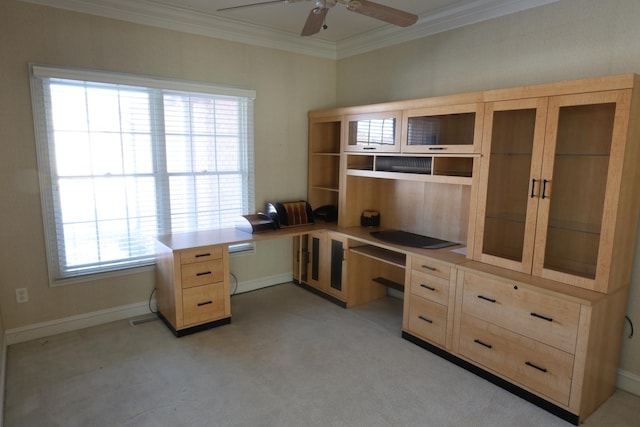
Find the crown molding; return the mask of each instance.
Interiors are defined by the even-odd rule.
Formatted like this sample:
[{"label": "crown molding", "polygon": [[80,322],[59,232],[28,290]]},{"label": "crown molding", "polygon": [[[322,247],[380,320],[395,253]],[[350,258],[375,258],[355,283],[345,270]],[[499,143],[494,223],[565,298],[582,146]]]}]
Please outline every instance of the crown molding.
[{"label": "crown molding", "polygon": [[125,21],[236,42],[257,46],[272,48],[331,59],[337,59],[335,43],[307,37],[303,37],[287,32],[274,30],[259,26],[194,11],[146,1],[110,0],[20,0],[25,2]]},{"label": "crown molding", "polygon": [[143,0],[132,2],[128,0],[20,0],[25,2],[136,23],[236,42],[330,59],[341,59],[381,48],[390,46],[506,15],[559,1],[560,0],[482,0],[462,1],[454,5],[421,15],[417,23],[410,27],[402,28],[389,25],[340,41],[336,43],[276,30],[194,11]]},{"label": "crown molding", "polygon": [[382,27],[338,42],[336,47],[338,60],[370,51],[403,43],[469,25],[548,4],[554,3],[560,0],[476,0],[459,2],[455,6],[442,8],[420,16],[417,23],[410,27],[402,29],[391,26]]}]

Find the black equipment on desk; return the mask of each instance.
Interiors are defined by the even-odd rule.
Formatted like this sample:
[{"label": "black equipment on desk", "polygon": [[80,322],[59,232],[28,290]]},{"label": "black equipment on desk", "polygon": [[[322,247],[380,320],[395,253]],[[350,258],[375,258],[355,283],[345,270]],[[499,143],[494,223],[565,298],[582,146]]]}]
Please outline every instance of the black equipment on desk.
[{"label": "black equipment on desk", "polygon": [[322,220],[326,222],[333,222],[337,221],[338,217],[338,213],[337,206],[333,205],[325,205],[318,208],[313,211],[314,219],[318,219]]},{"label": "black equipment on desk", "polygon": [[271,230],[276,229],[276,226],[272,219],[267,215],[263,213],[254,214],[244,215],[240,218],[236,224],[236,228],[242,231],[249,233],[254,233],[258,232]]},{"label": "black equipment on desk", "polygon": [[270,202],[266,204],[266,213],[272,220],[276,227],[281,228],[287,227],[314,224],[314,219],[313,212],[310,205],[305,201],[296,201],[294,202]]}]

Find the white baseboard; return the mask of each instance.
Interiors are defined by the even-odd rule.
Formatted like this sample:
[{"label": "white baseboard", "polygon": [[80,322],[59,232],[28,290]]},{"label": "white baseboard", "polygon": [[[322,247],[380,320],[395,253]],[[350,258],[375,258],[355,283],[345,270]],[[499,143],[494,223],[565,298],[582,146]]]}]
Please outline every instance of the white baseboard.
[{"label": "white baseboard", "polygon": [[626,391],[635,395],[640,396],[640,376],[631,373],[623,370],[619,369],[617,379],[617,388]]},{"label": "white baseboard", "polygon": [[51,321],[44,322],[11,329],[5,331],[5,339],[6,345],[10,345],[14,344],[42,338],[49,336],[72,331],[141,315],[149,313],[149,305],[148,301],[141,302],[68,317]]},{"label": "white baseboard", "polygon": [[293,280],[293,274],[290,272],[281,274],[263,277],[261,277],[258,279],[251,280],[238,283],[237,290],[232,277],[230,285],[232,295],[237,294],[248,292],[267,287],[279,284],[290,282]]},{"label": "white baseboard", "polygon": [[[5,346],[28,341],[62,333],[77,330],[110,322],[142,315],[149,313],[149,301],[136,303],[83,314],[6,330],[4,338]],[[237,288],[232,278],[230,285],[232,293],[243,293],[278,284],[292,281],[292,272],[264,277],[254,280],[238,283]],[[156,306],[152,300],[152,307]]]}]

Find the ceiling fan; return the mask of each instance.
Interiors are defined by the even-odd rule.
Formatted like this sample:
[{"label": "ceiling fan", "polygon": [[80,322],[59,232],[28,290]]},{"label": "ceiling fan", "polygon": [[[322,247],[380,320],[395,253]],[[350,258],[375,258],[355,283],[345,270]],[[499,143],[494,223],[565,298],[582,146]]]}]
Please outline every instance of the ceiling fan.
[{"label": "ceiling fan", "polygon": [[[329,9],[339,3],[345,6],[347,10],[402,27],[407,27],[414,24],[417,20],[419,16],[404,11],[370,1],[366,0],[314,0],[315,6],[309,14],[301,33],[302,36],[309,36],[317,33],[322,29],[326,29],[325,19]],[[273,0],[261,2],[218,9],[218,11],[225,11],[242,8],[260,6],[279,3],[285,4],[311,0]]]}]

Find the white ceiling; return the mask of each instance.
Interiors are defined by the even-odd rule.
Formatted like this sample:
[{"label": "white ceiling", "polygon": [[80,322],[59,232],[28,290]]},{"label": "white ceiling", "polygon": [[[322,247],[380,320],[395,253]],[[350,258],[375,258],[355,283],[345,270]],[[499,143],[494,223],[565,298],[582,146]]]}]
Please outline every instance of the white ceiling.
[{"label": "white ceiling", "polygon": [[21,0],[33,3],[198,34],[267,47],[271,47],[329,58],[341,58],[414,39],[470,24],[554,2],[559,0],[374,0],[378,3],[418,15],[418,23],[403,29],[378,20],[348,11],[343,5],[337,4],[329,11],[325,22],[328,28],[311,37],[298,36],[309,13],[314,7],[315,0],[299,0],[293,3],[282,2],[225,11],[217,11],[223,8],[258,3],[264,0]]},{"label": "white ceiling", "polygon": [[[261,2],[260,0],[154,0],[154,2],[169,5],[178,5],[192,10],[265,27],[295,34],[299,34],[310,12],[315,6],[315,0],[298,1],[291,3],[284,2],[218,12],[218,9]],[[328,28],[311,37],[329,41],[335,42],[388,25],[381,21],[348,11],[343,5],[337,4],[327,13],[326,23]],[[450,7],[458,3],[470,3],[470,0],[374,0],[378,3],[418,15]]]}]

